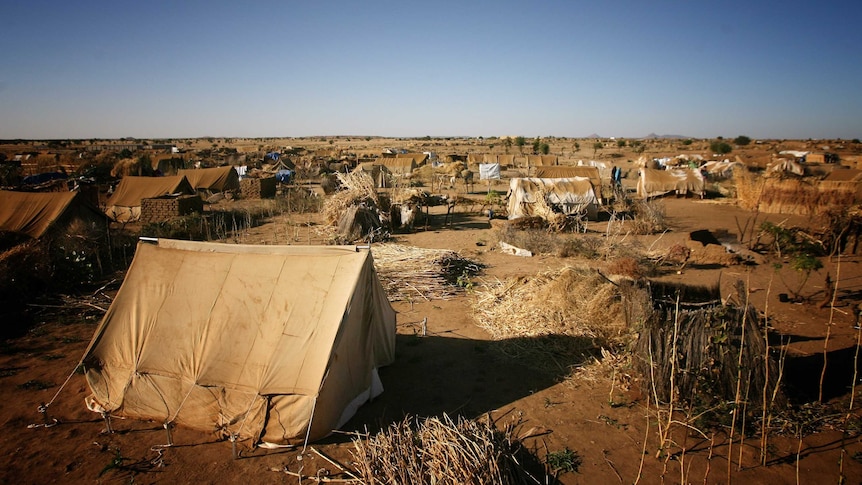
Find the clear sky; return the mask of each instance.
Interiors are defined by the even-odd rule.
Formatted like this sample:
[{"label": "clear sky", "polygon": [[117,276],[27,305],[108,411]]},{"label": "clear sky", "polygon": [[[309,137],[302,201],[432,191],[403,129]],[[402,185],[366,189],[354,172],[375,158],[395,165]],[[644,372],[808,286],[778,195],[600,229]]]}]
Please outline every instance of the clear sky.
[{"label": "clear sky", "polygon": [[623,1],[613,2],[543,1],[250,1],[73,1],[3,0],[0,9],[0,139],[95,138],[263,137],[328,135],[417,136],[589,136],[641,137],[651,133],[706,137],[746,135],[756,138],[862,138],[862,1]]}]

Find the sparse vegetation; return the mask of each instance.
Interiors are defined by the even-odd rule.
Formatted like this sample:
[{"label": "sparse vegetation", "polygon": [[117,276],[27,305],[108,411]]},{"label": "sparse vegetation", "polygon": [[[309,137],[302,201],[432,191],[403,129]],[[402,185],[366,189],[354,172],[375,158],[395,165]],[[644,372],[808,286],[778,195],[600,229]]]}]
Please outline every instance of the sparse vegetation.
[{"label": "sparse vegetation", "polygon": [[714,141],[710,143],[709,148],[713,153],[721,155],[725,154],[730,153],[733,149],[731,145],[725,142],[721,141]]}]

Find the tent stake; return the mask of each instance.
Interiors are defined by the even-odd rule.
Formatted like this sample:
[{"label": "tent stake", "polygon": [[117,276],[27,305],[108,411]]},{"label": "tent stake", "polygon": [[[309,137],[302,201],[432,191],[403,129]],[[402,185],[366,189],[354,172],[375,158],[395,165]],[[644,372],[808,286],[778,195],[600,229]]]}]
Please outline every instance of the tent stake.
[{"label": "tent stake", "polygon": [[239,456],[237,446],[237,434],[233,433],[231,433],[229,440],[231,441],[233,458],[235,460],[239,458]]},{"label": "tent stake", "polygon": [[172,428],[173,426],[171,422],[167,421],[163,424],[167,434],[167,446],[173,446],[172,433]]},{"label": "tent stake", "polygon": [[44,425],[47,427],[52,424],[48,415],[47,410],[48,412],[48,407],[45,403],[41,403],[38,408],[38,412],[41,414],[43,421]]},{"label": "tent stake", "polygon": [[106,426],[105,433],[108,434],[113,434],[113,430],[111,424],[110,416],[108,412],[101,412],[101,414],[105,422]]}]

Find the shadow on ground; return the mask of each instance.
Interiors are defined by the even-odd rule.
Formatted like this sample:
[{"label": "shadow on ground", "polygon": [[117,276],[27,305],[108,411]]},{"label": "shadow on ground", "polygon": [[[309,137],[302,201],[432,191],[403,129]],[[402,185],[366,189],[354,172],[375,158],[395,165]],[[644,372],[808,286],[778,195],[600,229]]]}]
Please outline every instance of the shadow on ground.
[{"label": "shadow on ground", "polygon": [[395,363],[379,370],[385,392],[373,401],[362,406],[354,418],[343,427],[343,431],[375,432],[409,416],[427,417],[445,414],[473,418],[488,412],[503,408],[522,398],[558,383],[569,375],[571,366],[583,363],[593,355],[592,339],[566,336],[551,336],[490,341],[428,336],[399,335],[396,346],[398,350]]}]

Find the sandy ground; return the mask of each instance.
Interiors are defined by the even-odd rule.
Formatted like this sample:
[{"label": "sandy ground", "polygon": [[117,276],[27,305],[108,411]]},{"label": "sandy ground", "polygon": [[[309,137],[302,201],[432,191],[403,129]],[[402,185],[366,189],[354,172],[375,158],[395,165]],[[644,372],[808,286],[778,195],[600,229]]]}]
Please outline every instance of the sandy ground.
[{"label": "sandy ground", "polygon": [[[473,320],[469,292],[452,299],[395,303],[399,328],[396,363],[380,371],[385,393],[362,408],[344,429],[312,447],[347,465],[351,462],[351,431],[373,431],[408,416],[462,416],[473,418],[487,414],[502,420],[519,419],[524,429],[536,428],[545,432],[527,442],[539,455],[568,448],[583,458],[579,471],[560,475],[559,483],[679,483],[683,482],[728,483],[836,483],[842,472],[851,484],[862,481],[862,444],[857,437],[826,429],[799,440],[791,436],[772,435],[768,467],[759,465],[758,437],[730,447],[723,432],[706,437],[680,431],[675,439],[689,450],[668,460],[656,458],[655,420],[649,425],[645,401],[636,390],[612,396],[624,406],[611,406],[610,380],[541,372],[499,352],[498,346]],[[296,478],[281,472],[283,468],[313,476],[320,468],[335,469],[316,453],[293,450],[244,450],[239,459],[233,459],[231,444],[207,434],[179,427],[173,431],[174,446],[165,449],[166,433],[159,423],[113,419],[114,434],[106,434],[103,420],[83,406],[88,390],[81,374],[70,375],[93,334],[99,318],[63,318],[43,322],[23,337],[3,342],[0,351],[0,419],[2,423],[0,483],[298,483]],[[728,294],[735,280],[744,279],[753,290],[752,303],[771,317],[776,331],[793,337],[791,353],[799,356],[787,378],[805,392],[815,388],[824,344],[823,336],[830,327],[830,383],[828,397],[844,403],[852,377],[853,311],[862,289],[862,267],[857,256],[825,262],[825,268],[813,276],[805,290],[812,293],[822,288],[826,270],[840,280],[837,310],[779,301],[778,296],[797,275],[785,269],[779,281],[770,264],[685,268],[680,275],[672,271],[663,277],[696,285],[717,282]],[[497,234],[484,215],[460,213],[451,226],[440,226],[441,217],[436,215],[428,229],[396,237],[397,242],[421,247],[453,249],[488,266],[476,281],[535,273],[577,262],[549,255],[524,258],[502,254],[492,246]],[[687,240],[689,231],[701,229],[737,231],[737,221],[752,216],[730,204],[671,198],[664,201],[671,230],[663,235],[643,238],[642,244],[656,249]],[[314,242],[310,225],[289,225],[282,217],[244,233],[242,242]],[[38,405],[54,399],[48,413],[61,424],[42,428]],[[604,223],[593,223],[589,229],[600,236]],[[418,322],[427,319],[427,333],[420,336]],[[53,398],[68,376],[68,384]]]}]

